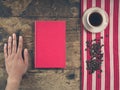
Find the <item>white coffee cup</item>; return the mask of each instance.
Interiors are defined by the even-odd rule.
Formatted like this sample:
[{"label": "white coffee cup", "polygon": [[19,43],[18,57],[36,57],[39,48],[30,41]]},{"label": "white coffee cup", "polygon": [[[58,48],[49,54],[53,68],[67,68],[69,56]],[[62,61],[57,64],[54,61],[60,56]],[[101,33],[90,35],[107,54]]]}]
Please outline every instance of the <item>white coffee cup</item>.
[{"label": "white coffee cup", "polygon": [[87,30],[90,32],[95,33],[101,32],[101,31],[105,30],[106,26],[107,28],[108,23],[109,19],[108,21],[108,16],[105,10],[102,9],[98,7],[92,7],[94,8],[90,8],[85,11],[82,18],[82,21],[85,28]]}]

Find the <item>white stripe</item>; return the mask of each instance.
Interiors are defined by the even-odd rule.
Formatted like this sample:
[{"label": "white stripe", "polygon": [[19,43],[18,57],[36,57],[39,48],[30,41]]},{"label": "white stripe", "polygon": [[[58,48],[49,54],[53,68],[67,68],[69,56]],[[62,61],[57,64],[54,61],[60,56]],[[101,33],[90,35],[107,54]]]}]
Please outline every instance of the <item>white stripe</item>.
[{"label": "white stripe", "polygon": [[92,7],[95,7],[96,5],[96,0],[92,0]]},{"label": "white stripe", "polygon": [[[102,52],[104,53],[103,57],[103,61],[101,67],[102,72],[101,75],[101,90],[105,90],[105,58],[104,47],[102,47]],[[102,30],[101,35],[103,38],[102,40],[101,38],[101,45],[105,44],[104,43],[104,30],[103,32]],[[104,9],[105,9],[105,0],[101,0],[101,8]]]},{"label": "white stripe", "polygon": [[[96,90],[96,73],[95,71],[92,75],[92,90]],[[95,7],[96,5],[96,0],[92,0],[92,7]],[[96,37],[96,34],[92,34],[92,39],[93,41]]]},{"label": "white stripe", "polygon": [[[103,61],[101,67],[102,72],[101,75],[101,90],[105,90],[105,56],[104,47],[101,48],[103,49],[101,49],[104,55],[103,56]],[[104,30],[103,32],[102,30],[101,35],[103,38],[102,40],[101,38],[101,45],[104,45]]]},{"label": "white stripe", "polygon": [[[96,90],[96,70],[92,75],[92,90]],[[93,40],[97,37],[95,35],[97,34],[92,34],[92,40]]]},{"label": "white stripe", "polygon": [[[86,34],[86,30],[83,30],[83,35],[84,33],[83,37],[84,35],[83,39],[84,43],[83,41],[84,49],[83,47],[84,60],[84,85],[83,83],[84,87],[83,85],[83,90],[87,90],[87,72],[86,67],[87,69],[86,63],[87,57],[86,59],[87,55],[87,52],[85,51],[86,47],[85,48],[86,44],[86,39],[87,41]],[[84,12],[87,8],[87,0],[83,0],[84,4],[83,2],[83,10]]]},{"label": "white stripe", "polygon": [[113,63],[114,65],[113,56],[113,14],[114,4],[114,0],[110,0],[110,33],[109,31],[110,38],[109,39],[110,43],[109,41],[110,49],[110,90],[114,90],[114,67]]},{"label": "white stripe", "polygon": [[118,19],[118,53],[119,55],[118,54],[119,58],[119,90],[120,90],[120,0],[119,1],[119,6]]}]

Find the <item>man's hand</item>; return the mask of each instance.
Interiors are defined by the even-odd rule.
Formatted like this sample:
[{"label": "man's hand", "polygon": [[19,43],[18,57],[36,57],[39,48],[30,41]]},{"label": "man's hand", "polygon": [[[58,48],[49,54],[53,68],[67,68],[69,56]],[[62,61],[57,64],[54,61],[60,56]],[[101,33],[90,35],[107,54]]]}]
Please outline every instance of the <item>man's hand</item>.
[{"label": "man's hand", "polygon": [[[8,42],[8,46],[6,43],[4,46],[4,50],[5,62],[6,70],[8,74],[7,85],[6,90],[18,90],[19,85],[23,75],[27,71],[28,65],[28,50],[26,49],[24,49],[24,58],[23,60],[22,53],[23,44],[23,40],[22,36],[19,36],[19,40],[18,47],[17,49],[17,43],[16,36],[14,33],[12,37],[10,36],[9,35]],[[16,83],[17,85],[14,84]]]}]

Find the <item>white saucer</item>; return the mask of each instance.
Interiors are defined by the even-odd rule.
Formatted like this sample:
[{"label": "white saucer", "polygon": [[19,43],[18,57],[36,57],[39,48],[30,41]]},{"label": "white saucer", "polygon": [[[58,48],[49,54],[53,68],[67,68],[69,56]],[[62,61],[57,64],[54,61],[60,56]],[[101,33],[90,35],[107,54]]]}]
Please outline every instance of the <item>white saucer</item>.
[{"label": "white saucer", "polygon": [[[97,33],[102,31],[107,27],[108,23],[109,19],[108,21],[108,16],[105,10],[102,9],[98,7],[92,7],[94,8],[87,9],[84,13],[82,19],[83,24],[86,30],[88,30],[88,31],[93,33]],[[102,16],[102,20],[103,19],[101,24],[98,26],[94,26],[90,24],[89,19],[90,14],[94,13],[94,12],[98,13]]]}]

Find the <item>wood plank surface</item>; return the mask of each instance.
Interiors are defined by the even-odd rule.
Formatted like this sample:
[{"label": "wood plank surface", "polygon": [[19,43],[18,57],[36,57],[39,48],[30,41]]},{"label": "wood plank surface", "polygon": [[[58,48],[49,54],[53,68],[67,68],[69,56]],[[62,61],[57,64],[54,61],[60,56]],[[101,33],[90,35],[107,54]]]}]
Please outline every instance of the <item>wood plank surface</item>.
[{"label": "wood plank surface", "polygon": [[[0,0],[0,90],[4,90],[6,83],[7,75],[5,69],[4,61],[3,46],[6,41],[7,43],[7,40],[8,36],[15,32],[18,35],[22,35],[24,39],[24,47],[28,48],[29,52],[29,67],[28,71],[24,76],[22,82],[20,86],[20,90],[79,90],[80,88],[80,20],[79,16],[80,10],[80,1],[78,0]],[[66,22],[67,27],[66,34],[66,51],[67,49],[66,56],[67,56],[66,63],[66,68],[64,69],[35,69],[34,66],[34,24],[35,20],[65,20]]]}]

